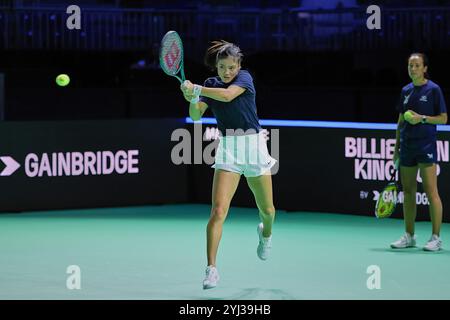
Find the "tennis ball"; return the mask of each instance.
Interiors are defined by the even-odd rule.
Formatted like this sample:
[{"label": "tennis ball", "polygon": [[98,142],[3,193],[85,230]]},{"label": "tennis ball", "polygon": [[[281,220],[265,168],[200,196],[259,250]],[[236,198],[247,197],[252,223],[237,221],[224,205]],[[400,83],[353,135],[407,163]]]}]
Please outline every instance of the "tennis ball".
[{"label": "tennis ball", "polygon": [[56,77],[56,81],[57,85],[62,86],[67,86],[70,82],[70,77],[66,74],[61,74]]},{"label": "tennis ball", "polygon": [[408,111],[404,113],[404,119],[409,122],[412,120],[413,114],[409,111]]}]

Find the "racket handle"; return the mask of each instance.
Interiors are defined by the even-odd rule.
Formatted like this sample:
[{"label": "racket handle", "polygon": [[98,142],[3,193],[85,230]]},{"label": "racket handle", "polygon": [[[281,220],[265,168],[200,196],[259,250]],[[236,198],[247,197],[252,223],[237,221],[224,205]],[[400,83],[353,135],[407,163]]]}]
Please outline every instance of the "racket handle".
[{"label": "racket handle", "polygon": [[399,159],[397,159],[394,163],[394,167],[397,171],[399,169],[400,163]]}]

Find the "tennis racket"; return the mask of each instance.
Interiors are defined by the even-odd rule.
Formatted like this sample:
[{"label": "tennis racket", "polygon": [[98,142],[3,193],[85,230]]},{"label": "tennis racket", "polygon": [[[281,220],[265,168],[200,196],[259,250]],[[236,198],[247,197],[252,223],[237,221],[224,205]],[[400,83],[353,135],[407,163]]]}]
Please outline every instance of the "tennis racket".
[{"label": "tennis racket", "polygon": [[[179,35],[176,31],[170,31],[166,33],[161,41],[161,43],[159,55],[160,65],[162,69],[165,73],[178,79],[182,83],[186,80],[184,73],[184,57],[183,46],[182,41]],[[181,78],[177,74],[181,73]]]},{"label": "tennis racket", "polygon": [[375,214],[377,218],[387,218],[392,215],[395,210],[398,198],[397,199],[398,191],[398,185],[395,179],[397,169],[394,167],[391,172],[391,178],[389,182],[382,191],[379,195],[376,203],[375,210]]}]

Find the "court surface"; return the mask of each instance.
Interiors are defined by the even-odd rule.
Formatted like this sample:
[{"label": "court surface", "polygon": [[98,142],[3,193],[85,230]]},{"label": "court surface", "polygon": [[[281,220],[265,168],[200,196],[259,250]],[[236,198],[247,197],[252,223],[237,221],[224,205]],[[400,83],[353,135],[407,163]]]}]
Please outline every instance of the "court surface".
[{"label": "court surface", "polygon": [[[420,250],[430,236],[431,226],[429,222],[417,222],[418,247],[401,251],[390,249],[388,245],[403,233],[403,221],[398,219],[378,220],[374,217],[319,213],[278,211],[273,232],[273,247],[269,261],[261,261],[256,257],[258,215],[256,209],[232,207],[224,227],[224,232],[218,258],[218,264],[221,280],[217,288],[205,291],[201,288],[205,266],[205,229],[211,207],[205,205],[164,205],[155,206],[34,212],[15,214],[0,214],[0,299],[232,299],[450,299],[450,250],[445,250],[450,244],[450,226],[444,223],[441,234],[445,248],[436,254]],[[77,265],[81,271],[80,277],[81,289],[69,290],[66,285],[67,267]],[[367,268],[373,264],[380,268],[380,289],[369,290],[367,286],[368,275]]]}]

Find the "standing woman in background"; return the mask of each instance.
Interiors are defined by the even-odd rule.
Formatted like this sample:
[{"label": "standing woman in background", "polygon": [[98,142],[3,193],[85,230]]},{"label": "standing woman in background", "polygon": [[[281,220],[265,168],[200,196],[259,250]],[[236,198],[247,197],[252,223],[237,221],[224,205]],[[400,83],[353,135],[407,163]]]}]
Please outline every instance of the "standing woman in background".
[{"label": "standing woman in background", "polygon": [[[206,276],[203,282],[203,289],[209,289],[215,287],[219,279],[219,275],[216,265],[216,258],[219,244],[222,234],[222,227],[228,213],[231,201],[237,188],[242,174],[246,177],[248,185],[253,193],[258,208],[261,221],[257,228],[259,241],[257,249],[257,256],[262,260],[267,260],[271,246],[272,225],[275,215],[272,193],[271,169],[277,161],[268,154],[267,143],[257,116],[255,99],[256,93],[251,75],[247,70],[241,70],[242,53],[236,45],[223,41],[214,41],[207,51],[205,58],[205,64],[212,69],[217,71],[218,75],[207,79],[202,86],[193,84],[189,81],[185,81],[180,87],[186,100],[190,102],[189,111],[190,117],[195,121],[199,120],[209,106],[216,118],[221,135],[213,168],[215,168],[212,191],[212,206],[210,218],[207,227],[207,261]],[[258,161],[249,161],[256,158]]]},{"label": "standing woman in background", "polygon": [[414,228],[417,208],[416,204],[417,178],[417,173],[420,169],[423,186],[430,203],[430,214],[432,225],[432,236],[423,249],[427,251],[439,251],[443,245],[440,237],[443,209],[437,186],[437,172],[436,125],[447,123],[447,111],[443,95],[439,86],[428,78],[427,72],[428,68],[428,59],[423,53],[412,53],[408,60],[408,72],[412,82],[403,87],[397,109],[399,113],[394,160],[395,164],[399,159],[401,180],[404,194],[403,210],[406,233],[398,240],[391,243],[391,247],[396,249],[412,247],[416,246],[416,237]]}]

